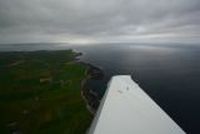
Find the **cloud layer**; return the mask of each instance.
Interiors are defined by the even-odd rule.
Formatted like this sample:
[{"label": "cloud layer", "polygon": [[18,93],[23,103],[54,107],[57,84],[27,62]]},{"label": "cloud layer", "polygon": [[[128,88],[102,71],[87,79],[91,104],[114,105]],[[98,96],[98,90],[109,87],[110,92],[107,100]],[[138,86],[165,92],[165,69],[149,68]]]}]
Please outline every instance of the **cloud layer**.
[{"label": "cloud layer", "polygon": [[0,43],[10,43],[33,42],[60,42],[81,43],[104,42],[168,42],[166,41],[175,42],[200,42],[200,0],[175,0],[171,1],[167,0],[95,0],[0,0]]}]

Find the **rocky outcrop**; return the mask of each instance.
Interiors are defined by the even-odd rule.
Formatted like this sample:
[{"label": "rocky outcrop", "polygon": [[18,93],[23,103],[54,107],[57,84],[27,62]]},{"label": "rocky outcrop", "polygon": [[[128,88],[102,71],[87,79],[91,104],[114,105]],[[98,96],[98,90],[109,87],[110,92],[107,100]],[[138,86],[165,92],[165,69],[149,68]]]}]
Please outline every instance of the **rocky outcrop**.
[{"label": "rocky outcrop", "polygon": [[102,80],[104,76],[104,74],[102,70],[98,68],[93,66],[94,65],[83,63],[80,64],[85,64],[88,68],[86,72],[85,71],[86,75],[86,78],[82,81],[81,85],[82,91],[81,89],[81,93],[85,101],[86,101],[88,110],[93,114],[95,114],[96,111],[98,107],[100,102],[100,98],[101,98],[98,92],[97,92],[89,86],[88,82],[91,80]]}]

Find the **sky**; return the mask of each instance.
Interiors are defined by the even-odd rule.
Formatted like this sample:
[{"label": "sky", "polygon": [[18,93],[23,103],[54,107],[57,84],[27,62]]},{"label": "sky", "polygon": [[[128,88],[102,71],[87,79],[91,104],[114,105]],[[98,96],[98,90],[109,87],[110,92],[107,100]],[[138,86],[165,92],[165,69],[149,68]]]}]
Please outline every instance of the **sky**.
[{"label": "sky", "polygon": [[85,43],[118,42],[185,42],[200,43],[200,0],[0,0],[0,44],[7,43],[20,43],[49,42]]}]

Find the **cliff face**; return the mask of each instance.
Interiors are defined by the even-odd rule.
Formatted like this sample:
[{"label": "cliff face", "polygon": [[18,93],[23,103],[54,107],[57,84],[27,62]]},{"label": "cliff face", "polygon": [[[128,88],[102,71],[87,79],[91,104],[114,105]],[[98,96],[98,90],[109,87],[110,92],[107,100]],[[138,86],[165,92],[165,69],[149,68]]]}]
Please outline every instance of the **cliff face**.
[{"label": "cliff face", "polygon": [[85,72],[87,77],[82,82],[82,89],[81,93],[85,101],[86,101],[88,110],[93,114],[95,113],[99,105],[101,97],[100,96],[95,90],[90,87],[92,86],[89,86],[89,82],[92,80],[97,81],[99,81],[103,79],[104,75],[102,70],[98,68],[93,66],[90,64],[82,63],[88,66],[88,68],[86,72]]}]

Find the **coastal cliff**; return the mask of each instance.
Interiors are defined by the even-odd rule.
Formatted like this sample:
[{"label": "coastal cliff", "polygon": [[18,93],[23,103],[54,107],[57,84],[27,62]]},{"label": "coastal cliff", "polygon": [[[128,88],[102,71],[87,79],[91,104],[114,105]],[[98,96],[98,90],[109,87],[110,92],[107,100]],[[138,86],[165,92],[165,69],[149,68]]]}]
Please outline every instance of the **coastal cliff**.
[{"label": "coastal cliff", "polygon": [[92,89],[90,85],[89,87],[89,82],[90,80],[101,81],[103,79],[104,75],[103,71],[100,69],[92,65],[87,63],[82,63],[81,61],[81,64],[83,64],[87,66],[87,69],[85,73],[86,76],[85,79],[82,80],[81,85],[81,94],[87,105],[87,109],[91,112],[89,113],[95,114],[96,111],[99,105],[101,97],[100,97],[99,93]]}]

